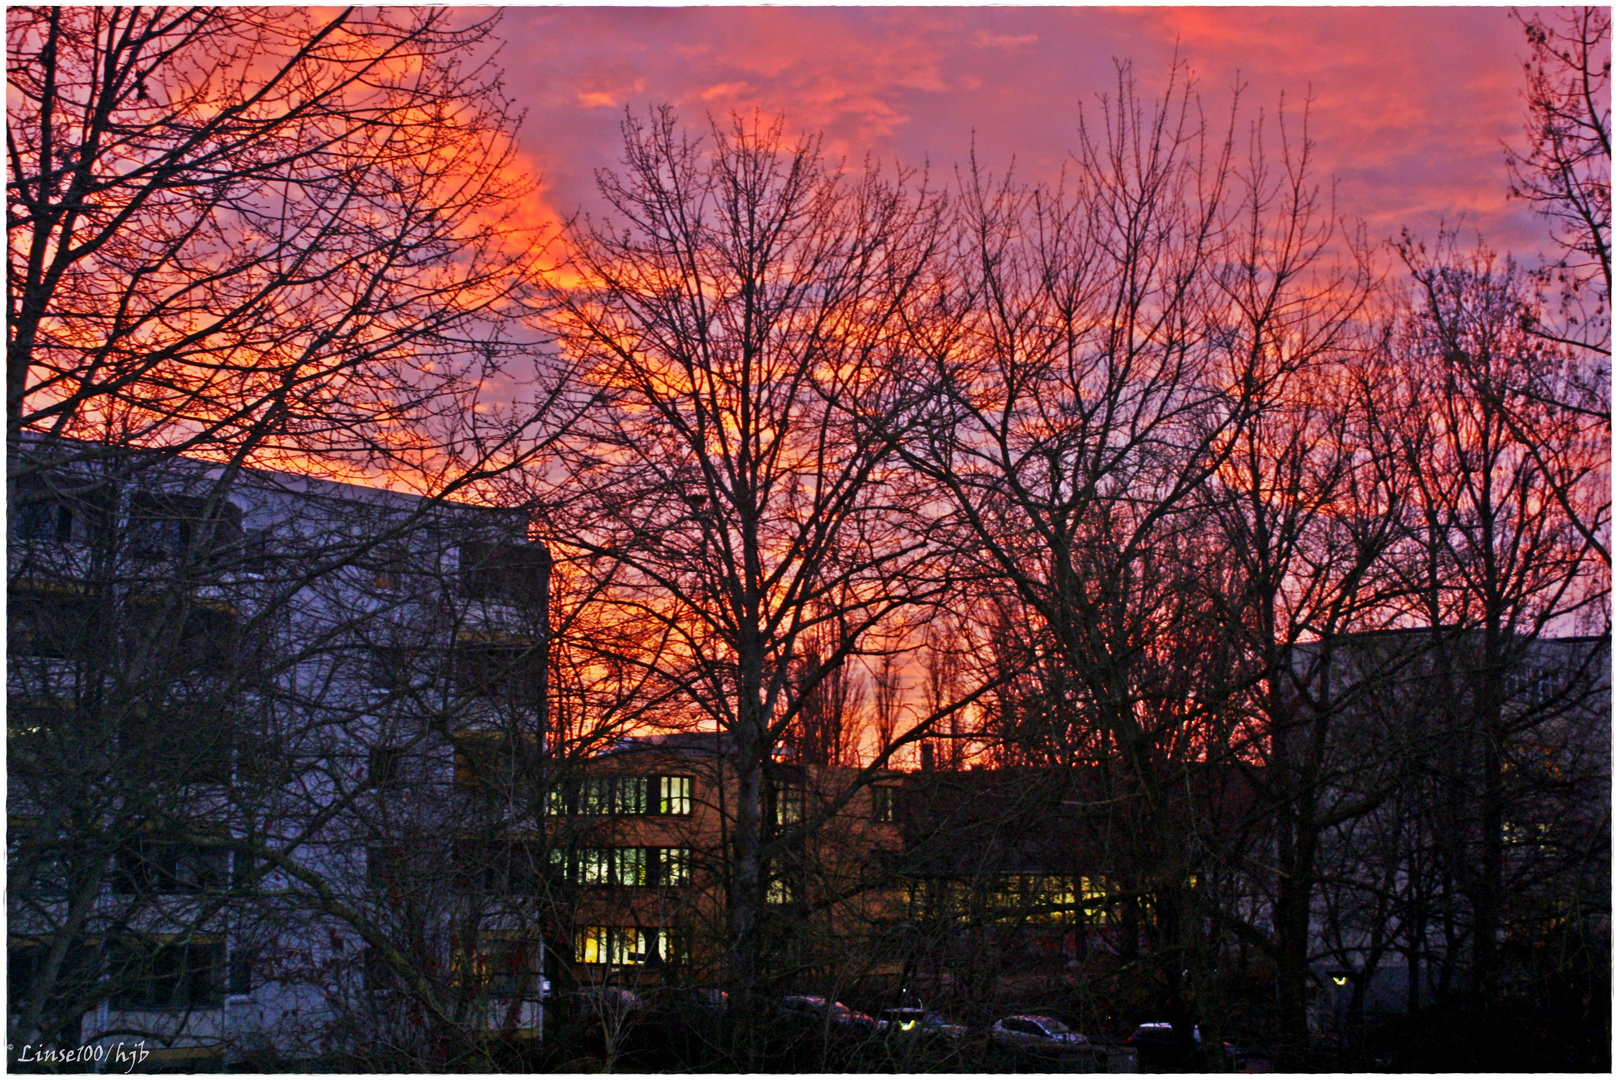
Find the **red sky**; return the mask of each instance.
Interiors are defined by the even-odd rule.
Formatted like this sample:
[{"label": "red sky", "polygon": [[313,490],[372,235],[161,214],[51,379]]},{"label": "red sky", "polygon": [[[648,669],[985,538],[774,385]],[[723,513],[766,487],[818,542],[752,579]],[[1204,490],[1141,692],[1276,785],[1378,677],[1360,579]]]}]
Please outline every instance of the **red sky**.
[{"label": "red sky", "polygon": [[789,129],[823,131],[831,150],[856,162],[868,153],[931,169],[943,179],[976,143],[980,160],[999,170],[1013,159],[1029,179],[1053,176],[1073,147],[1081,102],[1094,114],[1096,95],[1113,88],[1115,60],[1130,60],[1143,88],[1160,89],[1175,52],[1189,65],[1209,116],[1222,121],[1239,77],[1245,118],[1270,115],[1284,92],[1291,113],[1312,95],[1311,130],[1321,178],[1336,177],[1339,209],[1368,225],[1374,239],[1395,236],[1402,225],[1429,236],[1440,220],[1463,221],[1497,248],[1529,256],[1541,246],[1542,226],[1506,199],[1502,143],[1521,139],[1522,35],[1504,8],[511,8],[505,13],[503,61],[511,93],[529,112],[521,135],[524,152],[544,179],[547,208],[559,215],[590,204],[594,169],[615,162],[622,111],[671,102],[693,125],[734,108],[785,113]]}]

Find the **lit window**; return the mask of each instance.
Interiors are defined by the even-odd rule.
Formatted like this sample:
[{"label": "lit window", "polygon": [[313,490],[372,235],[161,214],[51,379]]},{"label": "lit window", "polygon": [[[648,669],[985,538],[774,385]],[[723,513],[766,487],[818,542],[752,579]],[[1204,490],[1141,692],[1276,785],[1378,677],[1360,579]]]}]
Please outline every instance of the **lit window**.
[{"label": "lit window", "polygon": [[690,883],[690,850],[686,848],[662,848],[655,850],[660,884],[667,886],[684,886]]},{"label": "lit window", "polygon": [[648,777],[590,777],[583,780],[579,790],[578,813],[585,815],[646,814],[648,801]]},{"label": "lit window", "polygon": [[793,891],[789,883],[783,877],[772,875],[767,883],[765,902],[770,905],[783,905],[792,903],[794,898]]},{"label": "lit window", "polygon": [[575,934],[575,959],[577,963],[629,966],[650,963],[680,964],[688,961],[689,949],[682,932],[669,928],[606,927],[579,927]]},{"label": "lit window", "polygon": [[612,884],[612,849],[585,848],[579,850],[577,880],[582,884]]},{"label": "lit window", "polygon": [[667,776],[659,778],[659,792],[658,813],[670,815],[689,815],[692,811],[692,778],[681,776]]},{"label": "lit window", "polygon": [[786,786],[778,789],[776,796],[776,825],[796,824],[804,819],[806,802],[804,789],[796,786]]},{"label": "lit window", "polygon": [[596,964],[608,962],[610,929],[606,927],[591,926],[578,928],[575,934],[575,961],[581,963]]},{"label": "lit window", "polygon": [[638,847],[613,849],[612,853],[615,884],[625,886],[643,886],[647,883],[645,849]]}]

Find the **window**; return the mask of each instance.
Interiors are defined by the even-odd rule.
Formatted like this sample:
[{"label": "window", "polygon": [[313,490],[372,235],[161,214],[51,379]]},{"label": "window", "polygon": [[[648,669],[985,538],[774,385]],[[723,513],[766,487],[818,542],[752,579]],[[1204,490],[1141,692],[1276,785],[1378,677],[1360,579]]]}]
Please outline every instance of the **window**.
[{"label": "window", "polygon": [[581,848],[578,853],[576,880],[581,884],[613,884],[613,868],[612,849],[596,848]]},{"label": "window", "polygon": [[222,600],[184,598],[179,601],[152,596],[131,598],[126,609],[125,631],[132,647],[160,658],[158,662],[180,671],[227,672],[239,660],[237,611]]},{"label": "window", "polygon": [[382,954],[373,948],[367,947],[363,955],[363,970],[364,984],[367,990],[376,991],[396,990],[401,989],[401,980],[395,970],[387,963]]},{"label": "window", "polygon": [[660,964],[679,964],[687,962],[689,954],[688,947],[681,932],[671,928],[653,928],[589,926],[578,928],[575,934],[575,959],[577,963],[621,965]]},{"label": "window", "polygon": [[513,737],[502,733],[488,732],[461,732],[453,736],[455,751],[454,779],[456,787],[462,790],[501,791],[528,778],[527,760],[538,741],[531,736]]},{"label": "window", "polygon": [[119,853],[113,879],[114,891],[126,895],[159,895],[191,893],[224,889],[229,877],[229,852],[222,849],[205,848],[184,843],[143,839],[128,843]]},{"label": "window", "polygon": [[616,776],[612,777],[589,777],[580,782],[577,812],[584,815],[646,814],[649,786],[648,777]]},{"label": "window", "polygon": [[272,536],[267,529],[247,530],[242,541],[240,567],[242,572],[261,576],[266,575],[272,570],[274,561]]},{"label": "window", "polygon": [[506,896],[530,895],[538,889],[540,874],[539,853],[531,842],[520,840],[499,840],[465,839],[455,844],[455,880],[462,890],[475,894]]},{"label": "window", "polygon": [[382,792],[398,785],[401,779],[401,768],[404,751],[402,747],[383,746],[372,748],[369,753],[368,770],[368,782],[371,787]]},{"label": "window", "polygon": [[532,704],[542,698],[544,687],[544,651],[529,640],[502,635],[482,633],[460,635],[455,643],[453,674],[456,686],[466,693],[478,696]]},{"label": "window", "polygon": [[766,888],[765,903],[769,905],[784,905],[794,903],[794,891],[788,881],[780,875],[771,875],[768,880]]},{"label": "window", "polygon": [[895,788],[882,786],[871,787],[872,820],[880,822],[895,822]]},{"label": "window", "polygon": [[108,527],[114,518],[117,500],[115,487],[102,482],[81,480],[75,483],[71,478],[58,475],[47,478],[37,474],[19,480],[12,489],[10,504],[12,511],[13,540],[46,544],[97,543],[107,535]]},{"label": "window", "polygon": [[75,586],[21,583],[11,590],[8,623],[8,642],[11,653],[61,659],[92,659],[98,656],[110,657],[115,648],[115,639],[106,632],[107,624],[101,613],[105,603],[91,596],[79,594]]},{"label": "window", "polygon": [[214,562],[240,549],[242,534],[242,511],[230,502],[210,500],[193,496],[141,493],[132,497],[130,511],[130,548],[135,555],[146,557],[178,557],[188,554],[205,556]]},{"label": "window", "polygon": [[35,497],[20,502],[14,513],[14,536],[16,540],[23,541],[65,543],[73,538],[73,512],[67,504],[48,497]]},{"label": "window", "polygon": [[388,846],[371,848],[367,851],[367,881],[374,887],[392,892],[399,890],[406,881],[408,866],[405,851],[400,847]]},{"label": "window", "polygon": [[557,785],[549,790],[546,795],[545,806],[545,813],[549,816],[565,816],[569,813],[570,793],[564,785]]},{"label": "window", "polygon": [[[47,1000],[47,1013],[65,1011],[83,987],[95,985],[100,981],[101,966],[98,952],[80,941],[72,941],[69,945]],[[47,959],[53,943],[48,939],[29,939],[9,938],[8,942],[7,997],[9,1010],[16,1012],[29,1002],[34,982]],[[79,1002],[76,1007],[82,1009],[83,1003]]]},{"label": "window", "polygon": [[578,851],[576,882],[589,885],[645,886],[649,883],[648,868],[648,849],[639,847],[621,848],[583,848]]},{"label": "window", "polygon": [[460,545],[459,556],[462,587],[469,598],[502,602],[521,606],[542,607],[546,601],[551,560],[547,549],[540,544],[470,541]]},{"label": "window", "polygon": [[779,826],[799,823],[805,818],[806,794],[802,786],[788,785],[777,788],[775,822]]},{"label": "window", "polygon": [[251,993],[253,988],[253,969],[257,961],[257,955],[254,950],[235,948],[230,951],[226,991],[233,995],[246,995]]},{"label": "window", "polygon": [[615,884],[626,886],[643,886],[647,884],[646,849],[638,847],[613,849],[613,879]]},{"label": "window", "polygon": [[649,848],[647,852],[647,861],[657,884],[668,887],[676,887],[690,885],[690,848]]},{"label": "window", "polygon": [[174,1010],[200,1007],[216,1008],[222,1005],[225,988],[225,945],[221,942],[175,944],[149,938],[124,938],[111,949],[112,1005],[116,1008]]},{"label": "window", "polygon": [[658,813],[666,815],[689,815],[692,811],[692,778],[684,776],[664,776],[658,778]]},{"label": "window", "polygon": [[423,655],[417,650],[401,648],[379,647],[370,650],[367,678],[371,688],[384,691],[403,691],[427,686],[431,681],[430,676],[423,669]]},{"label": "window", "polygon": [[468,948],[455,948],[452,957],[452,974],[458,987],[470,994],[484,993],[493,998],[520,998],[538,990],[538,962],[541,947],[535,940],[519,937],[505,937],[496,932],[496,937],[487,937]]},{"label": "window", "polygon": [[239,893],[252,891],[257,888],[260,880],[257,862],[254,856],[243,852],[233,852],[231,860],[231,884],[232,890]]},{"label": "window", "polygon": [[1525,707],[1536,707],[1555,699],[1561,688],[1557,673],[1551,669],[1534,666],[1528,666],[1520,669],[1507,672],[1504,682],[1507,697]]}]

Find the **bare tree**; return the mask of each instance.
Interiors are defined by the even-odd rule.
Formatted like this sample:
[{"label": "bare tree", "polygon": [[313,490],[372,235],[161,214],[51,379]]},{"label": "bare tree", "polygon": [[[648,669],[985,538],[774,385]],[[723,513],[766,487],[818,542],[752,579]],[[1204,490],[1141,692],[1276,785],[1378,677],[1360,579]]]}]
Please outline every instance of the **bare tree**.
[{"label": "bare tree", "polygon": [[16,9],[8,20],[8,440],[27,430],[102,445],[154,448],[264,466],[418,468],[433,461],[471,407],[477,380],[507,351],[505,309],[534,262],[529,240],[508,222],[514,201],[529,188],[512,166],[514,117],[494,69],[476,56],[489,39],[494,20],[466,22],[446,12],[393,13],[351,8],[326,16],[288,9]]},{"label": "bare tree", "polygon": [[1557,286],[1561,323],[1537,325],[1539,334],[1597,357],[1607,357],[1610,346],[1611,264],[1611,12],[1601,7],[1570,8],[1550,15],[1513,12],[1530,48],[1530,58],[1524,65],[1527,151],[1507,149],[1511,196],[1525,200],[1552,225],[1552,240],[1561,254],[1543,272],[1544,283]]},{"label": "bare tree", "polygon": [[914,572],[927,541],[907,479],[893,459],[919,408],[900,335],[901,316],[928,269],[937,243],[937,205],[931,193],[883,181],[873,169],[851,180],[825,165],[817,141],[787,142],[779,124],[739,118],[694,140],[665,108],[646,120],[626,119],[624,171],[602,174],[601,188],[617,219],[576,222],[570,233],[577,284],[556,295],[559,340],[598,403],[580,430],[568,475],[570,506],[558,539],[623,568],[608,593],[627,613],[661,624],[669,643],[651,671],[706,723],[731,734],[738,787],[730,844],[729,916],[731,981],[740,1006],[749,1007],[760,960],[757,932],[771,858],[819,817],[779,831],[768,820],[767,772],[779,741],[834,673],[871,646],[893,614],[935,595],[936,586]]},{"label": "bare tree", "polygon": [[[515,347],[512,316],[536,254],[507,216],[529,184],[511,165],[515,119],[483,50],[495,24],[436,13],[21,8],[8,19],[8,398],[9,592],[39,601],[13,623],[9,697],[36,710],[11,774],[14,805],[33,822],[12,854],[43,886],[14,896],[14,926],[38,944],[15,985],[14,1031],[62,1035],[90,1007],[152,983],[152,966],[198,963],[195,985],[222,994],[221,919],[264,941],[261,969],[280,981],[361,996],[356,942],[411,995],[429,1028],[466,1050],[489,1025],[476,982],[451,970],[449,940],[389,935],[407,925],[364,892],[393,825],[445,858],[454,827],[395,821],[376,804],[377,768],[399,755],[446,764],[466,717],[500,713],[514,728],[505,743],[532,758],[543,741],[545,681],[532,675],[544,623],[508,640],[470,644],[455,550],[523,536],[523,519],[438,533],[438,515],[466,525],[478,512],[449,510],[443,500],[531,458],[533,411],[485,425],[477,386]],[[254,470],[276,464],[346,476],[376,468],[430,496],[401,503]],[[298,968],[275,945],[291,927],[330,929],[332,946]],[[378,717],[380,665],[426,679],[442,696],[432,709],[422,682],[387,681],[387,703],[412,706],[413,725]],[[455,600],[411,631],[402,614],[426,594]],[[51,869],[65,849],[83,854],[64,893]],[[490,703],[486,682],[508,685],[521,670],[529,692]],[[168,944],[111,962],[106,952],[156,940]],[[454,936],[462,952],[478,949],[464,928]]]},{"label": "bare tree", "polygon": [[1189,88],[1177,79],[1155,107],[1139,100],[1124,69],[1116,100],[1104,103],[1101,125],[1083,129],[1074,190],[1027,189],[971,171],[963,180],[961,246],[955,272],[957,306],[928,345],[945,404],[926,448],[906,458],[940,487],[976,574],[1016,597],[1012,636],[1046,652],[1055,665],[1029,718],[1056,722],[1043,738],[1061,764],[1094,763],[1115,816],[1107,851],[1125,913],[1144,913],[1161,1006],[1190,1043],[1188,959],[1205,955],[1196,942],[1206,891],[1188,886],[1212,858],[1199,799],[1212,794],[1186,776],[1226,753],[1233,727],[1227,701],[1195,673],[1226,663],[1208,594],[1210,482],[1231,466],[1242,433],[1279,393],[1282,381],[1334,348],[1365,294],[1359,267],[1316,276],[1336,225],[1308,176],[1308,146],[1287,144],[1279,164],[1268,161],[1256,133],[1246,164],[1236,165],[1234,134],[1208,131]]},{"label": "bare tree", "polygon": [[1551,490],[1542,464],[1550,447],[1564,460],[1585,460],[1589,489],[1572,488],[1575,499],[1608,500],[1602,481],[1606,451],[1574,414],[1549,401],[1507,408],[1508,388],[1558,348],[1533,332],[1532,302],[1519,271],[1482,250],[1464,255],[1446,246],[1431,254],[1407,244],[1403,253],[1416,282],[1416,304],[1398,340],[1408,375],[1400,390],[1411,404],[1400,447],[1417,482],[1413,594],[1423,623],[1466,633],[1448,649],[1439,670],[1451,681],[1450,707],[1466,815],[1455,838],[1467,846],[1460,890],[1469,900],[1472,942],[1471,995],[1481,1039],[1498,1013],[1503,978],[1498,935],[1506,901],[1506,819],[1512,771],[1510,747],[1550,718],[1547,710],[1517,708],[1507,678],[1530,663],[1537,639],[1574,630],[1610,634],[1610,580],[1604,547],[1588,528],[1605,515],[1575,517]]}]

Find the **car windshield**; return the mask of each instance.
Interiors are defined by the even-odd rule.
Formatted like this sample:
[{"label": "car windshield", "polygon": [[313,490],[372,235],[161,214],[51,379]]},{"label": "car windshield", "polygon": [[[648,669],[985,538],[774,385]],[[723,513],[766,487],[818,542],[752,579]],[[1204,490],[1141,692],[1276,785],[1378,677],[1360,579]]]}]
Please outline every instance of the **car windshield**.
[{"label": "car windshield", "polygon": [[1038,1022],[1045,1030],[1048,1034],[1061,1034],[1070,1033],[1070,1029],[1061,1021],[1049,1018],[1040,1018]]}]

